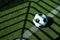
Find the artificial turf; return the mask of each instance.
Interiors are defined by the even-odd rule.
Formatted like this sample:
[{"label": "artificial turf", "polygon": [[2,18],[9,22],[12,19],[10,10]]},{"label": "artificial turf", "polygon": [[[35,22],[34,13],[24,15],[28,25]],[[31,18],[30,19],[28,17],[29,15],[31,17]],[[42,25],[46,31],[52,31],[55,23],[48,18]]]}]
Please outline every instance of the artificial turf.
[{"label": "artificial turf", "polygon": [[[59,5],[55,3],[53,3],[56,2],[55,0],[54,2],[50,1],[50,0],[43,0],[43,1],[40,0],[40,1],[39,0],[29,0],[29,1],[16,6],[11,8],[7,9],[3,11],[0,11],[0,40],[13,40],[17,38],[22,35],[23,29],[20,28],[24,28],[24,24],[26,28],[30,29],[32,27],[36,25],[33,25],[32,19],[33,20],[35,14],[37,14],[37,13],[42,13],[42,14],[48,15],[51,11],[54,10],[55,8],[58,7]],[[42,39],[42,40],[51,40],[51,39],[55,39],[58,38],[60,36],[60,31],[59,31],[60,30],[60,23],[59,22],[60,22],[60,19],[59,19],[60,18],[60,14],[59,13],[57,15],[53,17],[53,20],[54,20],[53,24],[50,27],[41,28],[37,30],[35,33],[30,36],[28,39],[28,40],[37,40],[37,39],[39,40]],[[26,19],[26,15],[29,15],[27,16],[27,19]],[[24,29],[25,30],[24,32],[28,29]],[[30,7],[29,7],[29,3],[30,3]],[[56,16],[58,16],[57,18]],[[29,11],[29,12],[26,12]],[[25,23],[27,23],[25,24]],[[28,7],[29,7],[29,8]],[[28,10],[29,9],[29,10]],[[52,14],[53,15],[53,14]],[[27,21],[26,20],[27,20]],[[26,22],[25,21],[26,21]]]}]

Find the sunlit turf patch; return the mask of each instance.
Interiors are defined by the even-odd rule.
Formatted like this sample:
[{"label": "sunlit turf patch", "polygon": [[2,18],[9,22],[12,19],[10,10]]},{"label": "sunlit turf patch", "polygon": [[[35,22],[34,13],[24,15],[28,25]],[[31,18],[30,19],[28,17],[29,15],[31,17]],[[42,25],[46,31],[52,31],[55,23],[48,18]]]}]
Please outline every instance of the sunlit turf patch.
[{"label": "sunlit turf patch", "polygon": [[33,1],[36,2],[40,0],[28,0],[31,1]]},{"label": "sunlit turf patch", "polygon": [[0,39],[1,40],[14,40],[12,39],[16,38],[21,35],[21,29],[11,34]]},{"label": "sunlit turf patch", "polygon": [[53,18],[56,23],[59,24],[60,24],[60,19],[55,17],[56,18]]},{"label": "sunlit turf patch", "polygon": [[57,16],[60,17],[60,13],[58,13]]},{"label": "sunlit turf patch", "polygon": [[24,18],[22,18],[26,16],[24,15],[18,17],[8,21],[4,23],[0,24],[0,29],[1,29],[5,27],[13,24],[22,20],[24,20]]},{"label": "sunlit turf patch", "polygon": [[34,14],[32,12],[33,15],[29,14],[28,19],[28,20],[33,21],[34,15],[33,17]]},{"label": "sunlit turf patch", "polygon": [[38,3],[43,6],[45,8],[50,11],[54,9],[52,8],[46,4],[41,1]]},{"label": "sunlit turf patch", "polygon": [[48,38],[49,37],[45,35],[42,31],[38,30],[37,29],[37,33],[36,31],[32,36],[31,35],[29,39],[32,40],[30,39],[35,40],[39,39],[38,40],[40,39],[43,40],[51,40]]},{"label": "sunlit turf patch", "polygon": [[33,35],[32,34],[29,38],[29,40],[37,40],[37,38]]},{"label": "sunlit turf patch", "polygon": [[35,14],[39,13],[39,12],[32,8],[31,7],[29,13],[31,13],[35,15]]},{"label": "sunlit turf patch", "polygon": [[24,3],[15,7],[8,9],[4,11],[0,12],[0,16],[7,14],[16,10],[19,10],[20,9],[28,6],[28,2],[27,2],[25,3]]},{"label": "sunlit turf patch", "polygon": [[28,39],[31,40],[37,40],[37,38],[33,35]]},{"label": "sunlit turf patch", "polygon": [[[5,16],[1,18],[0,17],[0,22],[2,22],[6,20],[8,20],[15,17],[16,19],[16,16],[20,15],[27,12],[26,11],[27,8],[24,9],[16,12],[15,12],[11,14]],[[23,13],[23,11],[24,11],[24,12]]]},{"label": "sunlit turf patch", "polygon": [[60,36],[58,35],[53,31],[49,28],[40,28],[44,31],[54,39],[58,37]]},{"label": "sunlit turf patch", "polygon": [[[54,15],[54,18],[53,18],[56,23],[59,24],[60,24],[60,13],[58,13],[58,15],[57,13],[55,17]],[[57,17],[56,18],[56,16],[57,16]]]},{"label": "sunlit turf patch", "polygon": [[54,7],[57,7],[58,5],[54,3],[49,0],[42,0]]},{"label": "sunlit turf patch", "polygon": [[58,24],[53,23],[55,24],[51,25],[51,28],[55,30],[56,32],[60,33],[60,27],[58,26],[56,25]]},{"label": "sunlit turf patch", "polygon": [[34,26],[32,23],[28,22],[27,21],[26,28],[30,28],[29,29]]},{"label": "sunlit turf patch", "polygon": [[[54,16],[53,18],[54,22],[52,26],[50,27],[52,28],[59,33],[60,33],[59,29],[60,31],[60,25],[59,27],[60,23],[60,19]],[[59,14],[60,13],[56,14],[59,18],[60,17]]]},{"label": "sunlit turf patch", "polygon": [[59,4],[60,4],[60,0],[52,0],[55,2]]},{"label": "sunlit turf patch", "polygon": [[9,33],[20,28],[22,28],[23,24],[23,22],[21,22],[15,25],[11,26],[9,26],[9,27],[5,29],[0,31],[0,37]]},{"label": "sunlit turf patch", "polygon": [[[34,3],[31,4],[32,7],[35,7],[33,8],[34,10],[36,10],[36,11],[39,10],[41,12],[45,14],[48,14],[49,12],[46,11],[46,10],[41,7],[40,6]],[[35,8],[35,9],[34,8]],[[37,10],[36,9],[37,9]]]},{"label": "sunlit turf patch", "polygon": [[36,32],[42,40],[50,40],[50,38],[43,33],[43,32],[39,30]]}]

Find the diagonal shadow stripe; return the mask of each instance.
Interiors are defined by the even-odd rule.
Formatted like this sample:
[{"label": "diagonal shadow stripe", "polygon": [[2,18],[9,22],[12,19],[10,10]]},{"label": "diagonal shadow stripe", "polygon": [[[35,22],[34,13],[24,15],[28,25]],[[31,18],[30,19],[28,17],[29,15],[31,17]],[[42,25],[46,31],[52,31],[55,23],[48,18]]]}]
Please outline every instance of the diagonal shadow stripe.
[{"label": "diagonal shadow stripe", "polygon": [[[20,38],[15,38],[12,40],[18,40],[22,38]],[[24,40],[30,40],[27,38],[23,37],[23,39],[22,40],[26,39]]]},{"label": "diagonal shadow stripe", "polygon": [[[52,38],[51,36],[50,38]],[[46,34],[46,33],[45,32],[45,34]]]},{"label": "diagonal shadow stripe", "polygon": [[[47,28],[49,28],[55,32],[56,34],[60,35],[60,33],[59,33],[50,27]],[[54,21],[52,22],[55,23],[59,28],[60,26],[60,25]],[[31,22],[29,19],[28,22],[29,20],[31,24],[32,23],[33,24],[32,20]],[[33,17],[34,17],[34,14],[31,13]]]},{"label": "diagonal shadow stripe", "polygon": [[60,35],[60,33],[59,33],[52,28],[51,27],[47,27],[49,28],[57,34]]},{"label": "diagonal shadow stripe", "polygon": [[34,23],[30,20],[28,19],[27,21],[34,25]]},{"label": "diagonal shadow stripe", "polygon": [[60,5],[60,4],[55,2],[56,1],[50,0],[52,2],[58,5]]},{"label": "diagonal shadow stripe", "polygon": [[42,30],[43,29],[37,28],[41,31],[48,37],[52,40],[54,39],[48,34],[44,31]]},{"label": "diagonal shadow stripe", "polygon": [[[30,7],[32,8],[37,11],[37,12],[42,13],[41,11],[36,8],[32,6]],[[33,15],[35,14],[30,14]]]},{"label": "diagonal shadow stripe", "polygon": [[[34,26],[33,22],[28,19],[27,18],[27,22],[29,22],[33,24]],[[22,39],[19,37],[18,38],[14,38],[14,40],[18,39]],[[21,38],[24,39],[26,37],[22,38],[24,37]],[[25,29],[27,29],[26,26]],[[28,13],[31,14],[33,13]],[[35,35],[34,34],[34,36],[35,36]],[[37,38],[37,35],[36,36]]]},{"label": "diagonal shadow stripe", "polygon": [[9,13],[1,16],[0,17],[1,18],[14,13],[16,12],[24,9],[28,7],[24,7],[24,8],[19,9]]},{"label": "diagonal shadow stripe", "polygon": [[54,21],[53,21],[56,25],[60,27],[60,24],[59,24]]},{"label": "diagonal shadow stripe", "polygon": [[[35,9],[36,11],[40,12],[39,10],[31,6],[31,8]],[[54,23],[58,25],[59,28],[60,25],[58,23],[54,22]],[[42,13],[43,12],[41,12],[41,13]],[[33,15],[33,14],[32,13],[32,15]]]},{"label": "diagonal shadow stripe", "polygon": [[28,13],[31,15],[36,16],[32,13]]},{"label": "diagonal shadow stripe", "polygon": [[32,8],[40,13],[43,13],[34,7],[32,6],[31,6],[31,8]]},{"label": "diagonal shadow stripe", "polygon": [[53,40],[60,40],[60,36],[57,38]]},{"label": "diagonal shadow stripe", "polygon": [[[56,33],[56,34],[60,35],[60,33],[59,33],[50,27],[47,27],[50,29]],[[48,34],[49,38],[52,38],[49,36]],[[43,32],[46,34],[48,33]],[[33,14],[32,15],[33,17]],[[41,30],[41,29],[40,28],[40,30]]]},{"label": "diagonal shadow stripe", "polygon": [[42,0],[42,2],[54,9],[58,11],[59,13],[60,11],[60,10],[59,10],[52,6]]},{"label": "diagonal shadow stripe", "polygon": [[0,39],[9,35],[20,30],[22,30],[22,28],[20,28],[18,29],[13,31],[7,34],[0,36]]},{"label": "diagonal shadow stripe", "polygon": [[[1,7],[0,5],[0,9],[4,9],[3,8],[8,5],[9,6],[9,2],[10,3],[13,1],[11,0],[9,1],[3,5]],[[14,7],[25,3],[29,1],[26,1],[21,3],[20,2],[16,5],[12,6]],[[10,8],[12,8],[12,7],[8,7]],[[1,11],[3,10],[0,10]]]},{"label": "diagonal shadow stripe", "polygon": [[37,3],[38,3],[43,0],[38,0]]},{"label": "diagonal shadow stripe", "polygon": [[4,30],[5,29],[15,25],[23,21],[25,20],[23,20],[21,21],[19,21],[13,24],[12,24],[0,29],[0,31]]},{"label": "diagonal shadow stripe", "polygon": [[23,27],[21,34],[21,40],[22,40],[22,39],[24,32],[27,20],[30,8],[31,2],[29,0],[29,2],[26,14],[24,22]]},{"label": "diagonal shadow stripe", "polygon": [[[58,5],[60,5],[60,4],[55,2],[56,1],[50,0],[48,0]],[[41,1],[42,1],[44,0],[41,0],[37,1],[37,3]]]},{"label": "diagonal shadow stripe", "polygon": [[1,24],[5,22],[7,22],[14,19],[15,18],[19,17],[25,14],[26,13],[21,13],[23,14],[20,14],[12,18],[5,20],[1,22],[0,23]]},{"label": "diagonal shadow stripe", "polygon": [[[40,7],[42,8],[53,15],[58,18],[60,19],[60,17],[59,17],[50,11],[39,4],[35,2],[34,3],[36,4]],[[32,8],[34,8],[33,6]]]},{"label": "diagonal shadow stripe", "polygon": [[[37,39],[37,35],[35,35],[36,34],[31,31],[32,35],[33,33],[33,36],[34,34]],[[40,39],[39,36],[38,39]],[[30,20],[29,22],[31,22]],[[3,37],[5,37],[4,35]],[[19,28],[19,30],[20,30],[20,29]],[[11,31],[11,33],[12,33],[12,32]],[[10,33],[9,32],[9,34],[10,34]]]},{"label": "diagonal shadow stripe", "polygon": [[32,33],[33,36],[37,38],[37,40],[41,40],[42,39],[31,30],[28,28],[25,29]]},{"label": "diagonal shadow stripe", "polygon": [[[42,2],[51,7],[59,12],[60,12],[60,10],[59,10],[47,3],[42,0]],[[32,2],[45,9],[45,10],[49,10],[45,8],[36,2],[32,1]]]},{"label": "diagonal shadow stripe", "polygon": [[[60,25],[54,21],[53,21],[59,28],[60,26]],[[34,18],[35,15],[31,13],[28,14],[31,14]],[[29,19],[28,22],[29,20],[31,24],[32,23],[33,24],[32,20],[31,22]],[[55,32],[58,34],[60,33]],[[51,29],[52,29],[52,28],[51,27]]]},{"label": "diagonal shadow stripe", "polygon": [[[54,32],[57,33],[58,35],[60,35],[59,33],[50,27],[49,28],[54,31]],[[34,14],[31,13],[32,16],[34,16]],[[52,37],[49,36],[51,39]],[[48,35],[47,36],[48,36]]]}]

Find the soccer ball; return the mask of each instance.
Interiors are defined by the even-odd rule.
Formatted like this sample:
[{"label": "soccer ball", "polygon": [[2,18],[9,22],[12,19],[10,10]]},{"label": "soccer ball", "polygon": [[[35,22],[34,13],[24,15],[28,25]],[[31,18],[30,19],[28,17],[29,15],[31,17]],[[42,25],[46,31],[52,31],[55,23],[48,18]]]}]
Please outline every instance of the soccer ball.
[{"label": "soccer ball", "polygon": [[37,14],[36,14],[33,20],[33,24],[34,23],[36,27],[45,27],[46,23],[47,25],[48,20],[46,15],[39,13]]}]

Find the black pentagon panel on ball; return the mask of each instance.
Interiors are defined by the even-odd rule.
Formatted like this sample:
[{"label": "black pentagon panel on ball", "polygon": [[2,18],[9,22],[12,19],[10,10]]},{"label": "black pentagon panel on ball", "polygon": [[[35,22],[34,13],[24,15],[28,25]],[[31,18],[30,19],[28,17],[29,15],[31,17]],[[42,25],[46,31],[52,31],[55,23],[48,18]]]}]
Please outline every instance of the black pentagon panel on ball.
[{"label": "black pentagon panel on ball", "polygon": [[38,24],[40,20],[38,18],[34,20],[37,22]]},{"label": "black pentagon panel on ball", "polygon": [[39,16],[42,16],[42,13],[39,13]]},{"label": "black pentagon panel on ball", "polygon": [[46,22],[46,18],[44,18],[43,21]]}]

